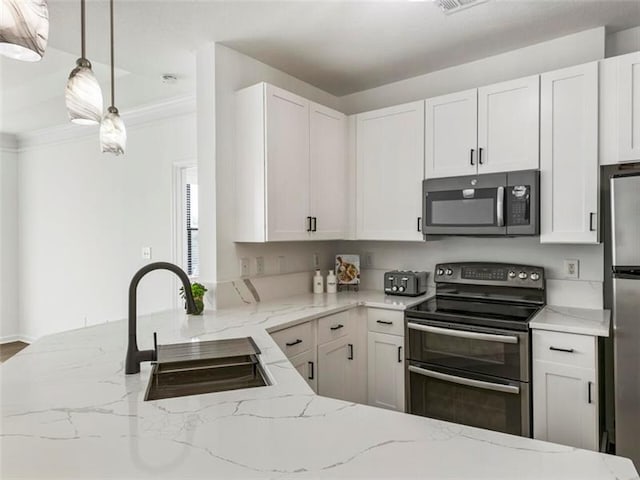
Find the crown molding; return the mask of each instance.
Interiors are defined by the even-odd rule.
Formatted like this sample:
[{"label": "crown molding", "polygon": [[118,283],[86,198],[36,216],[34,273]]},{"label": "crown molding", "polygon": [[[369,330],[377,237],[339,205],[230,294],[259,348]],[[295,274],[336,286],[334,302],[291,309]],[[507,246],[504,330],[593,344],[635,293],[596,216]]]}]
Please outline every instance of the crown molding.
[{"label": "crown molding", "polygon": [[0,150],[7,152],[17,152],[19,145],[18,137],[16,135],[2,132],[0,132]]},{"label": "crown molding", "polygon": [[[175,97],[121,112],[121,116],[128,130],[140,125],[172,117],[194,113],[196,109],[196,99],[194,95]],[[16,150],[25,150],[43,146],[64,143],[89,136],[99,135],[99,129],[98,125],[90,126],[82,126],[69,123],[55,126],[15,135],[17,141]]]}]

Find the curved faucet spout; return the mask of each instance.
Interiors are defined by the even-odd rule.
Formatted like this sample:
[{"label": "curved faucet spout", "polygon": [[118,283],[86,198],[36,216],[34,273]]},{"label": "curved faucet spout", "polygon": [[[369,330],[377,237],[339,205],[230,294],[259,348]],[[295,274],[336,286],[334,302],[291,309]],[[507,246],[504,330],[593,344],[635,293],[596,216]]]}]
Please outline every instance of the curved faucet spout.
[{"label": "curved faucet spout", "polygon": [[125,365],[125,374],[134,374],[140,372],[140,363],[143,361],[153,361],[157,359],[157,353],[155,349],[139,351],[137,343],[137,287],[141,279],[148,273],[155,270],[167,270],[176,274],[182,282],[184,290],[187,307],[187,314],[191,314],[196,313],[197,309],[192,294],[190,281],[186,273],[179,266],[166,262],[155,262],[144,266],[134,274],[130,283],[129,290],[128,321],[128,344]]}]

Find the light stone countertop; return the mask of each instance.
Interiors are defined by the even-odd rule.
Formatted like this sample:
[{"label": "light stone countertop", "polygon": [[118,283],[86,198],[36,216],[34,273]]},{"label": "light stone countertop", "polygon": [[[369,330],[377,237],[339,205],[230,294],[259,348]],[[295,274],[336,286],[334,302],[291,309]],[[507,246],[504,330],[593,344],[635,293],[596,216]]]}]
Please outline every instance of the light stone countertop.
[{"label": "light stone countertop", "polygon": [[266,331],[361,305],[399,309],[423,299],[390,298],[376,291],[333,295],[306,295],[242,307],[205,313],[202,317],[188,317],[181,310],[139,317],[138,334],[140,348],[151,348],[153,331],[157,331],[161,344],[252,335],[262,352],[262,360],[274,382],[273,386],[147,402],[143,401],[151,366],[144,362],[140,374],[125,376],[123,369],[127,326],[125,320],[44,337],[0,366],[1,383],[0,478],[264,478],[287,479],[340,478],[571,479],[638,479],[637,471],[627,459],[322,397],[313,393]]},{"label": "light stone countertop", "polygon": [[609,337],[611,310],[589,309],[547,305],[529,323],[531,329],[537,329],[604,337]]}]

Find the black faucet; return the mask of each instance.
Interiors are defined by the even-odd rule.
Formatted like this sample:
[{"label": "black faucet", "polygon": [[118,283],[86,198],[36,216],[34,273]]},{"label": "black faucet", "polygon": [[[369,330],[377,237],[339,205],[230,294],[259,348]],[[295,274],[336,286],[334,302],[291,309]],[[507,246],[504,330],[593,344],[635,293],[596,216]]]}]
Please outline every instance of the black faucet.
[{"label": "black faucet", "polygon": [[[134,374],[140,372],[140,363],[144,361],[155,361],[157,358],[157,345],[155,349],[139,351],[137,343],[137,286],[141,279],[149,272],[160,269],[167,270],[175,273],[179,277],[182,282],[184,289],[187,307],[187,314],[191,314],[196,313],[196,306],[192,294],[190,281],[186,273],[179,267],[173,264],[166,262],[155,262],[142,267],[133,277],[130,284],[129,291],[128,322],[128,344],[125,363],[125,374]],[[155,345],[155,333],[154,335],[154,347]]]}]

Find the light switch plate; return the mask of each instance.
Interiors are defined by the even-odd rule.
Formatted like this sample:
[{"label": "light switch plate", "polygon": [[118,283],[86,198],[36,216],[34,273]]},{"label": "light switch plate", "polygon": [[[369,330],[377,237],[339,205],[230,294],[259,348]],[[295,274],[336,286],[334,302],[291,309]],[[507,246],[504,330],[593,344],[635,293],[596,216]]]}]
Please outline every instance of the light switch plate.
[{"label": "light switch plate", "polygon": [[564,277],[572,279],[579,279],[579,260],[575,259],[564,259]]},{"label": "light switch plate", "polygon": [[250,267],[249,258],[243,257],[240,262],[241,271],[240,274],[243,277],[248,277],[250,274]]}]

